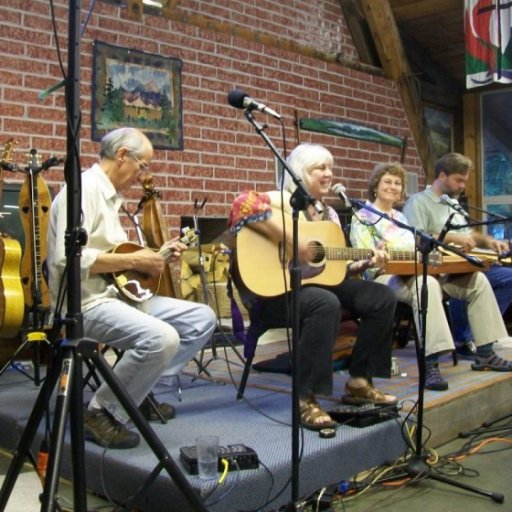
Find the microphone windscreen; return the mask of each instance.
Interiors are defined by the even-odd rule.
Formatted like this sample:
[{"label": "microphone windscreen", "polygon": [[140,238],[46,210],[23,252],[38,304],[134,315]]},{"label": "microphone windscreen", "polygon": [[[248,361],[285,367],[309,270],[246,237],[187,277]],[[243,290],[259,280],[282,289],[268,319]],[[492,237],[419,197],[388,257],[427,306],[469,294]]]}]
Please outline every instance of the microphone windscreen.
[{"label": "microphone windscreen", "polygon": [[249,95],[243,91],[239,89],[235,89],[231,91],[230,91],[227,98],[230,105],[236,108],[240,108],[240,109],[244,108],[244,99]]}]

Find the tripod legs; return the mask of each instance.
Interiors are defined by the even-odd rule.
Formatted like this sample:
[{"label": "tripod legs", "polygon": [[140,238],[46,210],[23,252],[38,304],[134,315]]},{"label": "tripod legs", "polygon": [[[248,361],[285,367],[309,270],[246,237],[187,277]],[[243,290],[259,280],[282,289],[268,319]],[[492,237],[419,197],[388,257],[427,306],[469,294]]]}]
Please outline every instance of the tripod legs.
[{"label": "tripod legs", "polygon": [[12,461],[9,467],[0,492],[0,510],[4,511],[14,486],[17,478],[21,470],[26,456],[30,449],[31,444],[34,438],[48,402],[51,396],[58,374],[58,367],[55,365],[50,368],[28,420],[26,427],[23,432]]},{"label": "tripod legs", "polygon": [[[10,366],[33,381],[36,386],[41,385],[40,366],[40,347],[39,343],[46,342],[49,346],[49,342],[44,332],[35,331],[27,334],[24,341],[22,343],[16,350],[9,360],[0,370],[0,377]],[[18,356],[30,343],[33,343],[33,351],[32,358],[34,374],[33,377],[25,371],[25,370],[14,364],[15,361]]]},{"label": "tripod legs", "polygon": [[86,485],[83,425],[81,368],[82,358],[88,359],[94,364],[105,381],[110,387],[159,461],[160,466],[167,471],[194,510],[206,512],[206,508],[166,449],[131,398],[124,390],[109,365],[98,351],[97,343],[90,340],[82,340],[77,342],[63,341],[53,365],[50,369],[39,394],[8,471],[0,492],[0,511],[4,511],[10,495],[23,464],[24,459],[30,448],[53,388],[57,384],[57,399],[47,472],[42,500],[42,510],[51,512],[56,509],[55,497],[58,485],[58,480],[66,423],[67,413],[70,411],[75,510],[79,512],[86,512]]},{"label": "tripod legs", "polygon": [[502,432],[506,432],[510,430],[510,424],[501,426],[496,426],[496,424],[508,419],[509,421],[512,417],[512,414],[508,414],[489,422],[485,422],[481,425],[482,426],[470,431],[464,431],[459,433],[459,438],[465,438],[470,437],[476,435],[485,434],[489,434]]},{"label": "tripod legs", "polygon": [[202,349],[199,359],[195,358],[194,359],[198,367],[198,372],[193,381],[203,372],[212,382],[216,382],[210,373],[207,368],[211,363],[219,358],[217,351],[217,347],[216,336],[221,335],[238,358],[245,367],[245,360],[229,337],[229,334],[224,332],[222,328],[218,326],[214,332],[211,341],[210,345],[212,350],[212,357],[205,363],[203,362],[204,356],[205,348]]},{"label": "tripod legs", "polygon": [[498,503],[504,503],[504,498],[503,494],[484,490],[465,484],[465,483],[450,479],[442,475],[433,473],[431,468],[427,464],[424,457],[419,457],[415,456],[410,460],[406,469],[408,475],[414,478],[428,478],[484,496],[489,498]]}]

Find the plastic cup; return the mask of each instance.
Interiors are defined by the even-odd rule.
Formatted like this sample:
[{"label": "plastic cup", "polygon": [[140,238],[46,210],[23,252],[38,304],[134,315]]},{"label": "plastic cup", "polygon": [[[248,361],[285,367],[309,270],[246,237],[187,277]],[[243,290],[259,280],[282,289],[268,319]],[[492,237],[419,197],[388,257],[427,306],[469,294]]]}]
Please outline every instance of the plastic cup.
[{"label": "plastic cup", "polygon": [[196,437],[196,443],[198,466],[198,474],[201,479],[212,479],[217,478],[218,472],[218,451],[219,441],[218,436],[210,435]]}]

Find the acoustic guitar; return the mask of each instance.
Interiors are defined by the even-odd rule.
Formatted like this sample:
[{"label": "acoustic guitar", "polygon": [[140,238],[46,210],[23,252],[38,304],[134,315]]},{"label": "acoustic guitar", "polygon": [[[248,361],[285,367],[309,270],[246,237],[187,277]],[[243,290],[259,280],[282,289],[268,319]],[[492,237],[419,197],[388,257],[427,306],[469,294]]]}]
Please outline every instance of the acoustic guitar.
[{"label": "acoustic guitar", "polygon": [[[127,271],[120,271],[105,275],[106,279],[114,284],[117,289],[124,299],[133,302],[141,303],[146,301],[158,293],[162,276],[152,276],[133,270]],[[129,254],[145,248],[137,244],[130,242],[125,242],[115,247],[111,252],[115,254]],[[198,233],[190,228],[183,229],[184,235],[179,241],[184,244],[190,247],[197,243],[198,237]],[[158,252],[166,261],[170,259],[171,255],[171,250],[163,246]]]},{"label": "acoustic guitar", "polygon": [[[240,275],[247,288],[259,296],[270,297],[279,295],[290,289],[290,275],[292,264],[292,257],[281,244],[277,245],[258,232],[245,226],[237,235],[237,261]],[[321,221],[315,222],[299,221],[299,236],[306,239],[314,254],[313,261],[301,265],[301,284],[305,285],[310,284],[334,286],[342,282],[346,275],[347,261],[370,259],[373,255],[373,250],[346,247],[344,234],[338,225],[330,221]],[[390,260],[414,262],[417,258],[416,252],[411,250],[389,249]],[[442,264],[442,255],[438,254],[431,254],[429,262],[433,266]]]},{"label": "acoustic guitar", "polygon": [[[21,246],[18,241],[6,235],[0,234],[0,338],[10,338],[15,336],[19,331],[23,322],[24,316],[24,297],[20,274],[20,265],[22,254]],[[0,206],[3,186],[3,169],[6,168],[13,170],[13,165],[11,164],[15,143],[14,139],[9,139],[5,146],[0,163]]]}]

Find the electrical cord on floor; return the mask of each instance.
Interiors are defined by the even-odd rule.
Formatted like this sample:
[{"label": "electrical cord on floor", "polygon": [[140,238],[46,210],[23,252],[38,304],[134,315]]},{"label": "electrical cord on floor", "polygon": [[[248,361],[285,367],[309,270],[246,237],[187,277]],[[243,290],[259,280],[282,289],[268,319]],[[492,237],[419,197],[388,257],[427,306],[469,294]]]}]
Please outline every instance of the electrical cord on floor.
[{"label": "electrical cord on floor", "polygon": [[225,491],[213,501],[207,504],[206,501],[213,493],[224,481],[227,475],[229,467],[229,463],[227,459],[221,459],[224,467],[223,473],[219,479],[217,484],[209,495],[203,499],[205,506],[210,507],[220,502],[229,495],[240,482],[241,478],[241,471],[239,466],[236,460],[233,461],[236,467],[235,473],[236,477],[235,481],[231,484],[229,488]]}]

